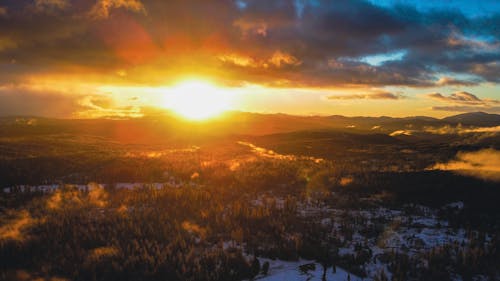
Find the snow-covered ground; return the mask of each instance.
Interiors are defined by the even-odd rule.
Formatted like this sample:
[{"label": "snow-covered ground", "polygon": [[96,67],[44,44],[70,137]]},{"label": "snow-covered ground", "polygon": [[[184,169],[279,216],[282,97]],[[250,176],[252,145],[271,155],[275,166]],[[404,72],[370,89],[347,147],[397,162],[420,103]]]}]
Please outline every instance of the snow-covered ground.
[{"label": "snow-covered ground", "polygon": [[[359,250],[370,252],[371,257],[363,267],[369,279],[380,275],[382,270],[389,279],[392,274],[389,270],[385,255],[395,253],[404,254],[421,260],[424,267],[426,263],[426,254],[436,248],[446,245],[453,245],[465,249],[471,245],[471,237],[475,233],[469,233],[463,228],[454,228],[450,226],[449,222],[438,216],[439,209],[435,209],[420,205],[411,204],[395,209],[381,207],[362,209],[338,209],[320,203],[308,202],[298,202],[298,214],[305,219],[318,222],[324,227],[329,228],[339,240],[342,246],[338,248],[338,255],[348,258],[359,255]],[[311,271],[311,277],[296,270],[300,263],[281,262],[276,265],[275,273],[266,280],[321,280],[321,266],[317,266],[315,271]],[[250,202],[255,206],[272,205],[278,208],[283,199],[272,195],[261,196]],[[441,207],[445,209],[458,210],[464,208],[464,202],[455,202]],[[347,280],[341,276],[344,271],[340,270],[334,277],[330,272],[328,280]],[[484,244],[490,243],[490,236],[486,235]],[[355,280],[351,273],[351,280]]]},{"label": "snow-covered ground", "polygon": [[[88,191],[91,187],[91,185],[95,185],[96,183],[90,183],[88,184],[56,184],[34,185],[20,185],[12,187],[7,187],[2,189],[3,193],[8,193],[12,192],[16,190],[23,192],[47,192],[47,193],[55,191],[63,186],[69,186],[74,187],[81,191]],[[197,184],[193,182],[185,182],[178,180],[170,180],[165,182],[159,183],[117,183],[113,184],[114,187],[120,189],[130,189],[148,187],[159,189],[166,187],[172,188],[177,188],[186,186],[191,187]],[[97,183],[100,187],[106,187],[108,184]]]},{"label": "snow-covered ground", "polygon": [[[267,275],[257,277],[256,280],[269,281],[320,281],[322,280],[323,270],[321,265],[312,261],[305,260],[293,261],[287,261],[264,259],[259,259],[262,264],[267,261],[270,263],[269,271]],[[334,273],[332,267],[327,269],[326,280],[331,281],[345,281],[349,280],[353,281],[364,280],[372,280],[370,279],[363,279],[348,272],[336,266],[336,273]],[[312,269],[306,272],[300,270],[300,265],[314,265]]]}]

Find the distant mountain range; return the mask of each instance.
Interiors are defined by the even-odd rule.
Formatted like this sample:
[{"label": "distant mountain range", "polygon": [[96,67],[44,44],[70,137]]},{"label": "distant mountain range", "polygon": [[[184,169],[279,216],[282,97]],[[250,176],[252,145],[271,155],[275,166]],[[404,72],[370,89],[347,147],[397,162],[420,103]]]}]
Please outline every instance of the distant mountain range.
[{"label": "distant mountain range", "polygon": [[441,119],[450,123],[454,123],[458,124],[476,126],[481,126],[485,127],[498,126],[500,125],[500,115],[496,114],[490,114],[482,112],[475,112],[471,113],[466,113],[452,116]]},{"label": "distant mountain range", "polygon": [[56,119],[20,116],[16,117],[0,117],[0,136],[58,134],[62,133],[94,135],[119,139],[146,140],[185,137],[232,135],[265,135],[303,131],[326,131],[331,130],[351,133],[374,134],[383,134],[387,135],[399,130],[403,132],[425,130],[430,128],[451,127],[491,127],[500,126],[500,115],[477,112],[456,115],[440,119],[423,116],[397,118],[384,116],[378,117],[349,117],[336,115],[328,116],[299,116],[283,114],[264,114],[241,112],[228,112],[219,118],[201,122],[190,122],[167,113],[159,115],[136,119],[121,120],[101,119]]},{"label": "distant mountain range", "polygon": [[327,116],[299,116],[280,114],[262,114],[235,112],[229,115],[231,122],[238,125],[240,129],[254,127],[259,132],[266,134],[273,133],[322,129],[346,129],[354,131],[366,131],[387,133],[397,130],[420,130],[431,127],[435,128],[445,126],[455,127],[460,125],[464,126],[479,127],[489,127],[500,126],[500,115],[480,112],[468,113],[452,116],[440,119],[424,116],[418,116],[398,118],[385,116],[377,117],[349,117],[337,115]]}]

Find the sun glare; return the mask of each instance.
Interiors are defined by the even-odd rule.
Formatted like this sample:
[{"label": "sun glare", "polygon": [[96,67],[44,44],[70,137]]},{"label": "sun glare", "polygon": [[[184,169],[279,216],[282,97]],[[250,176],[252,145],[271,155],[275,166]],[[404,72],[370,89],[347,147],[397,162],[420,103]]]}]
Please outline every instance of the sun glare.
[{"label": "sun glare", "polygon": [[231,96],[225,89],[219,88],[210,83],[205,81],[189,80],[190,81],[185,81],[169,89],[169,93],[166,97],[166,107],[171,109],[180,115],[188,119],[195,120],[202,120],[217,116],[230,108],[231,104]]}]

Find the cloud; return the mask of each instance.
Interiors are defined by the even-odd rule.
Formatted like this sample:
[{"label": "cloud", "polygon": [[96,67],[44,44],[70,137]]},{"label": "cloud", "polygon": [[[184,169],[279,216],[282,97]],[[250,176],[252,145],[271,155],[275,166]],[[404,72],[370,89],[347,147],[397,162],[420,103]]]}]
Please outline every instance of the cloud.
[{"label": "cloud", "polygon": [[397,130],[389,134],[391,136],[399,136],[403,135],[405,136],[409,136],[413,135],[415,131],[413,130]]},{"label": "cloud", "polygon": [[486,41],[468,37],[461,32],[456,30],[450,34],[448,38],[447,43],[449,46],[459,48],[464,47],[468,47],[485,51],[493,51],[497,50],[500,44],[498,41]]},{"label": "cloud", "polygon": [[492,181],[500,181],[500,151],[492,149],[485,149],[474,152],[458,152],[455,158],[447,163],[439,163],[430,168],[433,169],[451,171],[460,174],[479,178]]},{"label": "cloud", "polygon": [[246,21],[241,19],[235,21],[233,25],[241,30],[243,38],[244,37],[246,37],[251,33],[265,37],[266,35],[267,37],[268,24],[264,21],[258,21],[254,22],[250,21]]},{"label": "cloud", "polygon": [[427,97],[438,100],[446,102],[458,103],[467,104],[482,104],[486,102],[482,100],[473,94],[466,92],[462,91],[460,92],[456,92],[448,96],[445,96],[439,93],[431,93],[427,95]]},{"label": "cloud", "polygon": [[281,67],[287,65],[300,65],[301,63],[302,62],[295,57],[287,53],[279,51],[276,51],[269,60],[270,63],[277,67]]},{"label": "cloud", "polygon": [[436,83],[437,86],[473,86],[478,84],[480,82],[478,81],[464,80],[451,77],[441,77]]},{"label": "cloud", "polygon": [[34,6],[35,5],[35,10],[42,12],[53,12],[56,10],[63,10],[69,7],[70,3],[66,0],[35,0]]},{"label": "cloud", "polygon": [[235,54],[233,53],[234,54],[229,54],[221,55],[218,57],[220,61],[225,62],[223,63],[228,63],[232,64],[236,66],[247,67],[259,67],[263,66],[263,64],[259,62],[257,62],[254,58],[247,56]]},{"label": "cloud", "polygon": [[364,99],[387,100],[396,100],[404,98],[402,95],[389,92],[382,91],[378,91],[378,92],[362,94],[340,95],[334,95],[326,97],[330,100],[345,100]]},{"label": "cloud", "polygon": [[[354,85],[374,87],[395,86],[427,87],[451,85],[471,85],[484,82],[499,83],[500,61],[499,31],[491,27],[500,25],[499,17],[469,17],[457,11],[439,10],[423,11],[409,5],[379,6],[363,0],[317,1],[273,1],[246,1],[244,8],[235,1],[214,1],[186,0],[182,1],[126,0],[73,1],[61,0],[20,0],[3,3],[6,16],[0,16],[0,34],[15,44],[0,50],[0,77],[10,76],[9,81],[21,80],[44,73],[73,73],[87,80],[87,74],[100,81],[118,81],[125,84],[167,84],[194,73],[200,76],[216,77],[231,84],[254,83],[270,86],[291,87],[350,87]],[[376,66],[366,63],[363,58],[374,56],[388,56],[397,52],[405,52],[400,59],[385,60]],[[116,75],[116,69],[124,69],[125,76]],[[473,76],[470,80],[460,80],[461,75]],[[12,73],[12,59],[19,67]],[[441,77],[443,73],[452,73],[451,77]],[[39,9],[52,12],[40,14]]]},{"label": "cloud", "polygon": [[452,105],[440,106],[434,106],[430,109],[435,110],[444,111],[459,112],[463,112],[482,111],[492,113],[500,113],[500,100],[490,99],[484,99],[480,98],[475,95],[468,92],[463,91],[459,91],[447,96],[443,95],[439,93],[431,93],[426,95],[426,97],[445,103],[448,103]]},{"label": "cloud", "polygon": [[277,50],[269,57],[262,60],[258,60],[252,57],[243,55],[235,54],[236,53],[222,55],[218,56],[218,59],[223,62],[228,64],[232,64],[236,66],[243,67],[262,68],[266,69],[270,67],[280,68],[290,66],[299,66],[302,62],[292,55],[288,53]]},{"label": "cloud", "polygon": [[90,12],[90,16],[96,18],[108,18],[110,15],[110,9],[124,8],[131,11],[141,13],[146,13],[145,7],[140,0],[98,0],[92,8]]}]

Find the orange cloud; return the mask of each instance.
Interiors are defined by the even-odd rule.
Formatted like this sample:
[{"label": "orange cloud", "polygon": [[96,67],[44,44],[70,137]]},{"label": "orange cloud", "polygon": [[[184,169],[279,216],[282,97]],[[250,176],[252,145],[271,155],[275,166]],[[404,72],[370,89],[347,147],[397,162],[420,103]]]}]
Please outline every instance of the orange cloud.
[{"label": "orange cloud", "polygon": [[90,12],[90,16],[94,18],[108,18],[110,14],[110,10],[118,8],[124,8],[131,11],[143,13],[146,13],[145,7],[143,5],[141,1],[137,0],[98,0],[92,8]]},{"label": "orange cloud", "polygon": [[360,94],[340,95],[334,95],[326,97],[330,100],[347,100],[366,99],[387,100],[396,100],[404,98],[404,96],[400,94],[396,94],[382,90],[374,90],[376,91],[365,93]]},{"label": "orange cloud", "polygon": [[274,52],[271,56],[265,59],[257,59],[253,57],[245,55],[242,55],[235,53],[226,54],[218,56],[218,59],[223,62],[243,67],[262,68],[268,68],[272,66],[279,68],[286,66],[297,66],[303,64],[300,60],[294,56],[288,53],[279,50]]},{"label": "orange cloud", "polygon": [[276,51],[269,60],[269,62],[277,67],[280,67],[286,65],[300,65],[302,62],[300,60],[293,56],[287,53],[280,51]]},{"label": "orange cloud", "polygon": [[251,57],[242,55],[238,55],[238,54],[233,53],[231,54],[221,55],[217,58],[221,61],[225,63],[230,63],[238,66],[245,67],[257,67],[260,65],[259,64],[256,60]]}]

